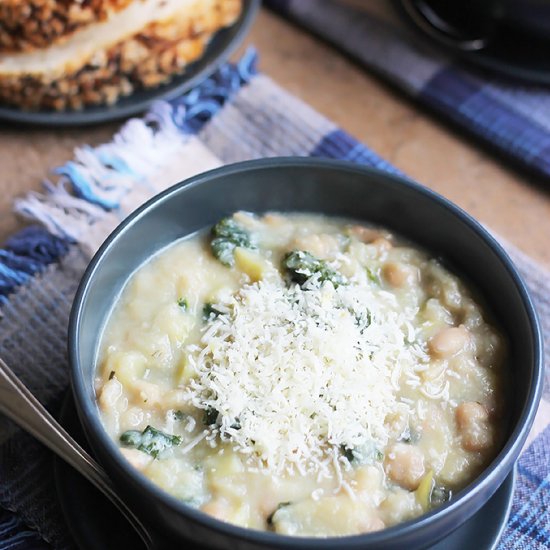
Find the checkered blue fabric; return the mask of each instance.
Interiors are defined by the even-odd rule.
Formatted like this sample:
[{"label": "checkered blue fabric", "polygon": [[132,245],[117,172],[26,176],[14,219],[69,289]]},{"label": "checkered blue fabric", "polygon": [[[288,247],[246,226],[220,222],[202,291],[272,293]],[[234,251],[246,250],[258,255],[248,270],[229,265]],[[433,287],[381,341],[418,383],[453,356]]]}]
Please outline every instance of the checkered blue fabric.
[{"label": "checkered blue fabric", "polygon": [[550,177],[550,88],[538,85],[520,84],[468,70],[449,54],[443,53],[418,36],[394,15],[388,18],[384,15],[392,9],[392,3],[382,0],[370,0],[361,4],[335,0],[266,0],[266,4],[278,13],[294,21],[332,43],[368,68],[447,121],[461,128],[502,158],[507,159],[546,179]]}]

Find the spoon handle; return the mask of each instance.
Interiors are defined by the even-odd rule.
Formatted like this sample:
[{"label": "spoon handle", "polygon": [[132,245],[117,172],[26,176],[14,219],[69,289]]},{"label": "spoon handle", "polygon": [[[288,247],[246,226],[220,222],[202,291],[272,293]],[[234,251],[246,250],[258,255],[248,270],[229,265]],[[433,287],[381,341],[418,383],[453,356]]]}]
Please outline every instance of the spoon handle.
[{"label": "spoon handle", "polygon": [[0,411],[26,431],[32,435],[57,455],[80,473],[102,492],[117,508],[132,526],[149,550],[154,549],[154,543],[148,531],[142,523],[120,498],[113,487],[112,483],[103,470],[90,456],[60,425],[16,376],[0,357]]}]

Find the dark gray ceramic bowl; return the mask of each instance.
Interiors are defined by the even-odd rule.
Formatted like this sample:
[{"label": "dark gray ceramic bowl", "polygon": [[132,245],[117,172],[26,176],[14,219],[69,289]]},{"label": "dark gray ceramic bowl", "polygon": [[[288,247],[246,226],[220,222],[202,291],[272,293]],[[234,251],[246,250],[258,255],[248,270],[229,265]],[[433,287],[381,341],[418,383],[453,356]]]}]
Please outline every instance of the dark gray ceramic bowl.
[{"label": "dark gray ceramic bowl", "polygon": [[[454,205],[428,189],[399,177],[350,163],[303,158],[261,160],[231,165],[199,175],[173,187],[145,204],[114,231],[95,256],[83,278],[73,306],[69,332],[69,348],[74,394],[79,415],[91,447],[128,502],[159,530],[175,538],[188,537],[213,547],[246,549],[259,548],[343,549],[376,548],[412,550],[425,547],[444,537],[472,516],[494,493],[513,467],[533,421],[542,388],[542,352],[540,330],[532,303],[517,271],[499,244],[474,220]],[[189,507],[163,492],[130,466],[103,429],[95,402],[93,376],[99,337],[109,311],[131,273],[154,253],[175,240],[205,228],[238,209],[261,212],[266,210],[320,212],[328,215],[343,216],[386,226],[442,257],[479,290],[508,339],[513,392],[508,437],[500,453],[481,475],[449,503],[418,519],[372,534],[334,539],[295,538],[241,528],[221,522]]]}]

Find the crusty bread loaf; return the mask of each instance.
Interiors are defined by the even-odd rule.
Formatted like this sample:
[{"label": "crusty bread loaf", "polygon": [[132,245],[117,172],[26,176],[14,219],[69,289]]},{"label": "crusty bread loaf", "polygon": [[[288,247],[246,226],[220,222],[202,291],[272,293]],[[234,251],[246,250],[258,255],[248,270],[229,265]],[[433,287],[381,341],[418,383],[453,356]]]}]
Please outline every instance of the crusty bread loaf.
[{"label": "crusty bread loaf", "polygon": [[89,25],[63,43],[38,51],[0,56],[0,101],[27,109],[52,108],[56,109],[75,108],[102,103],[113,104],[119,97],[131,94],[135,89],[152,87],[167,81],[175,74],[182,73],[186,65],[200,56],[213,33],[220,28],[233,23],[240,13],[242,0],[138,0],[105,22]]},{"label": "crusty bread loaf", "polygon": [[0,0],[0,52],[27,51],[38,48],[43,48],[66,38],[79,29],[89,24],[107,19],[109,15],[127,6],[133,0]]}]

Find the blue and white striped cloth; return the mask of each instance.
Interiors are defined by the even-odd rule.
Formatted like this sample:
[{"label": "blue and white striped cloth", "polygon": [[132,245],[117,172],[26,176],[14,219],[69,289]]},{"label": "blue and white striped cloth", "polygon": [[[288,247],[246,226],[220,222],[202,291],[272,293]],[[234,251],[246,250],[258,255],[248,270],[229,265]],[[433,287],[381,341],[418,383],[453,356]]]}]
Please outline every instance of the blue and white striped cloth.
[{"label": "blue and white striped cloth", "polygon": [[[144,119],[129,120],[109,144],[76,150],[74,160],[57,169],[58,180],[46,182],[43,194],[32,194],[16,202],[17,211],[39,223],[11,238],[0,252],[0,348],[2,356],[47,407],[56,412],[69,381],[65,350],[68,316],[73,295],[89,257],[113,227],[152,194],[191,175],[219,165],[259,157],[287,155],[318,156],[349,160],[395,172],[393,167],[334,124],[254,70],[255,55],[250,51],[237,66],[226,65],[196,89],[170,103],[158,103]],[[63,521],[55,495],[51,457],[36,441],[0,418],[0,506],[0,549],[71,548],[73,544]],[[550,394],[547,389],[530,442],[519,463],[519,478],[511,518],[500,548],[545,548],[549,546],[550,464]],[[543,321],[546,335],[550,335],[550,283],[548,274],[516,250],[510,250],[533,293]]]},{"label": "blue and white striped cloth", "polygon": [[400,19],[391,2],[384,0],[355,1],[345,0],[266,0],[266,4],[277,12],[301,25],[330,42],[403,91],[414,100],[433,111],[442,118],[466,131],[501,157],[521,166],[546,180],[550,178],[550,87],[536,85],[520,84],[470,70],[450,55],[435,48],[426,40],[421,38]]}]

